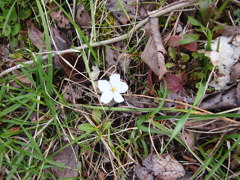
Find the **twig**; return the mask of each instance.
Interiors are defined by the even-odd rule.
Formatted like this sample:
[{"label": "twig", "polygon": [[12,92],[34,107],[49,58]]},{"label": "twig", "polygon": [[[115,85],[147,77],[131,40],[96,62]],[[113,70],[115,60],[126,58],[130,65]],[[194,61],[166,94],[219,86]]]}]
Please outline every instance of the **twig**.
[{"label": "twig", "polygon": [[[167,13],[172,12],[178,9],[184,8],[185,7],[190,6],[198,2],[198,0],[190,0],[188,1],[182,1],[175,3],[173,3],[157,10],[149,13],[149,17],[148,17],[141,21],[135,26],[127,33],[123,35],[107,40],[96,42],[90,43],[90,46],[93,47],[98,47],[98,46],[110,44],[121,41],[128,38],[129,37],[135,32],[147,23],[150,17],[158,17]],[[47,54],[51,53],[53,57],[54,56],[59,55],[66,53],[74,52],[78,52],[81,50],[88,48],[88,47],[85,43],[84,45],[77,47],[74,49],[69,49],[61,51],[52,51],[44,53],[41,54]],[[20,68],[24,66],[19,64],[2,72],[0,75],[0,77],[7,74],[12,71]],[[33,64],[34,61],[32,60],[24,64]],[[47,59],[47,55],[46,55],[41,58],[46,59]]]},{"label": "twig", "polygon": [[240,2],[237,0],[230,0],[230,2],[234,3],[238,6],[240,6]]}]

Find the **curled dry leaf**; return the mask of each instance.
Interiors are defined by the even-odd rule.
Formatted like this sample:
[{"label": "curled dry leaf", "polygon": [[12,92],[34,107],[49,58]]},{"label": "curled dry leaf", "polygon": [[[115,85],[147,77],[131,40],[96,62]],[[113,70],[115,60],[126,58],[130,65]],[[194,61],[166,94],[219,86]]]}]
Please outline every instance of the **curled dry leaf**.
[{"label": "curled dry leaf", "polygon": [[148,40],[148,41],[143,52],[141,56],[142,59],[151,69],[158,77],[160,79],[162,79],[163,76],[167,71],[165,64],[164,58],[164,54],[166,54],[166,51],[163,45],[161,35],[159,31],[158,18],[150,18],[151,36]]},{"label": "curled dry leaf", "polygon": [[[142,3],[138,0],[118,0],[120,1],[112,0],[108,0],[106,4],[106,8],[110,10],[114,17],[119,20],[122,24],[126,24],[129,20],[130,19],[135,19],[139,20],[144,18],[148,16],[147,12],[149,12],[156,8],[157,4],[152,2],[154,1],[152,0],[145,0],[144,3]],[[124,8],[129,16],[127,17],[122,10]],[[123,8],[121,8],[120,8],[122,4]]]},{"label": "curled dry leaf", "polygon": [[160,156],[153,154],[146,156],[146,159],[143,160],[142,165],[143,166],[136,166],[135,171],[136,176],[141,180],[147,180],[145,179],[151,180],[155,179],[168,180],[175,180],[184,176],[185,175],[185,171],[182,165],[178,162],[172,156],[165,154],[163,154]]},{"label": "curled dry leaf", "polygon": [[50,13],[50,16],[56,21],[57,25],[59,28],[70,29],[71,27],[70,21],[69,20],[63,13],[55,4],[51,4],[49,7],[49,10],[53,10],[54,11]]},{"label": "curled dry leaf", "polygon": [[85,9],[83,4],[81,2],[77,7],[77,9],[75,19],[77,24],[82,27],[86,27],[86,26],[90,27],[91,25],[91,20],[92,22],[91,18],[88,13]]},{"label": "curled dry leaf", "polygon": [[85,69],[85,66],[83,60],[80,56],[78,56],[74,53],[65,53],[58,57],[59,64],[62,66],[64,72],[68,78],[76,82],[85,82],[86,80],[86,78],[82,77],[82,74],[80,73],[83,73]]},{"label": "curled dry leaf", "polygon": [[33,25],[31,21],[27,21],[28,32],[30,40],[33,45],[39,49],[43,48],[42,49],[42,51],[46,51],[46,45],[43,41],[44,34]]}]

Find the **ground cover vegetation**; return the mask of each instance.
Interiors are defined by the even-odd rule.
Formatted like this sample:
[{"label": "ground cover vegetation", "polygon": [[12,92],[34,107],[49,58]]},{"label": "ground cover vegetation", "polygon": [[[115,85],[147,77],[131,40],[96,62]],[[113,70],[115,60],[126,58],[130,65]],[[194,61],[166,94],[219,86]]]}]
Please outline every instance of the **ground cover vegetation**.
[{"label": "ground cover vegetation", "polygon": [[1,41],[0,56],[0,179],[84,179],[88,180],[119,179],[159,180],[190,179],[237,179],[240,174],[240,138],[239,133],[240,117],[239,113],[240,107],[240,27],[240,3],[235,0],[219,1],[207,0],[106,0],[102,1],[96,0],[34,0],[0,0],[0,37]]}]

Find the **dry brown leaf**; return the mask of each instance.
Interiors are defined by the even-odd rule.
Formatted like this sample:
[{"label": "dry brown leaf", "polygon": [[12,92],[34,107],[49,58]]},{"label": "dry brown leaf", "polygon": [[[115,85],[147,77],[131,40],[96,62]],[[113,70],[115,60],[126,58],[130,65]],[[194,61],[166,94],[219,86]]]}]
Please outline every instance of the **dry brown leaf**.
[{"label": "dry brown leaf", "polygon": [[42,49],[42,51],[46,51],[46,45],[43,41],[44,37],[44,34],[33,25],[31,21],[27,21],[28,32],[30,40],[34,46],[38,48],[39,49],[43,48]]},{"label": "dry brown leaf", "polygon": [[[108,72],[111,72],[110,73],[115,70],[115,69],[111,67],[116,67],[119,72],[124,71],[122,72],[126,72],[129,68],[129,65],[131,60],[128,55],[123,52],[119,51],[121,50],[125,50],[126,46],[126,42],[124,41],[119,41],[121,42],[114,43],[113,46],[116,49],[114,49],[107,47],[105,48],[106,60],[106,68],[111,70]],[[111,68],[113,69],[110,69]]]},{"label": "dry brown leaf", "polygon": [[[13,69],[12,74],[16,76],[16,80],[17,79],[22,83],[26,85],[30,85],[32,83],[26,75],[18,75],[23,73],[19,70],[14,70]],[[20,62],[26,62],[26,61],[25,59],[17,58],[19,59],[12,60],[10,64],[11,67],[13,67],[17,65],[19,61]]]},{"label": "dry brown leaf", "polygon": [[60,65],[62,66],[64,72],[68,78],[74,81],[79,82],[86,81],[86,79],[79,73],[83,73],[85,69],[85,66],[83,61],[81,57],[78,56],[74,53],[65,53],[58,57],[57,56]]},{"label": "dry brown leaf", "polygon": [[141,56],[142,59],[151,69],[158,77],[159,79],[163,79],[162,78],[167,71],[165,64],[164,58],[164,54],[166,54],[166,51],[163,45],[161,35],[159,31],[158,20],[158,18],[151,18],[150,21],[151,32],[152,36],[149,38],[144,50]]},{"label": "dry brown leaf", "polygon": [[137,169],[135,169],[135,173],[137,177],[141,180],[144,180],[149,179],[149,180],[153,179],[170,180],[174,180],[182,177],[185,175],[185,171],[182,165],[178,162],[172,156],[165,154],[163,154],[160,156],[153,154],[146,156],[146,160],[145,158],[142,163],[143,166],[137,166]]},{"label": "dry brown leaf", "polygon": [[77,84],[72,84],[68,86],[65,86],[63,91],[65,100],[68,102],[70,102],[74,104],[77,104],[80,98],[81,99],[82,97],[83,89]]},{"label": "dry brown leaf", "polygon": [[[61,10],[62,9],[58,9],[58,8],[55,4],[51,4],[49,7],[49,10],[54,10],[53,12],[50,13],[50,16],[56,21],[57,25],[59,28],[70,29],[71,27],[71,25],[69,19],[65,16]],[[55,10],[53,9],[57,9]]]},{"label": "dry brown leaf", "polygon": [[238,63],[237,63],[233,66],[231,70],[230,79],[232,82],[236,82],[239,78],[240,80],[240,62]]},{"label": "dry brown leaf", "polygon": [[236,88],[233,88],[220,92],[210,94],[206,97],[203,100],[199,107],[206,110],[213,110],[217,112],[218,111],[224,110],[232,108],[238,107],[239,105],[237,101],[236,95],[237,93]]},{"label": "dry brown leaf", "polygon": [[[75,144],[72,145],[67,147],[60,151],[52,160],[54,161],[62,164],[69,167],[70,168],[60,168],[62,169],[56,168],[52,168],[52,170],[57,178],[59,179],[62,178],[77,177],[78,175],[78,173],[76,169],[75,171],[77,164],[77,160],[75,156],[76,155],[78,154],[78,149],[79,149],[77,145]],[[64,142],[63,145],[66,145],[67,143],[68,142]]]},{"label": "dry brown leaf", "polygon": [[191,150],[195,150],[196,146],[195,145],[195,140],[194,133],[192,131],[184,130],[183,133],[182,137],[181,135],[182,140],[186,143]]},{"label": "dry brown leaf", "polygon": [[222,36],[228,36],[226,37],[238,35],[240,34],[240,27],[238,26],[233,26],[225,25],[223,29]]},{"label": "dry brown leaf", "polygon": [[139,20],[144,18],[148,16],[147,12],[149,12],[156,8],[157,4],[152,2],[154,1],[152,0],[145,0],[144,3],[142,3],[138,0],[120,0],[121,3],[124,7],[129,16],[130,17],[126,17],[124,13],[119,6],[118,1],[114,0],[108,0],[106,4],[106,8],[110,10],[114,17],[119,20],[122,24],[126,24],[129,20],[130,19],[135,19]]},{"label": "dry brown leaf", "polygon": [[236,96],[237,98],[238,104],[240,107],[240,82],[239,82],[236,88]]},{"label": "dry brown leaf", "polygon": [[67,37],[63,32],[56,28],[52,26],[51,29],[52,35],[54,42],[53,44],[55,44],[54,46],[55,50],[60,50],[58,51],[68,49],[71,45],[71,44]]},{"label": "dry brown leaf", "polygon": [[83,4],[81,2],[77,7],[77,9],[75,19],[76,22],[79,26],[84,27],[86,26],[89,27],[91,26],[91,20],[92,22],[91,18],[88,13],[85,9]]}]

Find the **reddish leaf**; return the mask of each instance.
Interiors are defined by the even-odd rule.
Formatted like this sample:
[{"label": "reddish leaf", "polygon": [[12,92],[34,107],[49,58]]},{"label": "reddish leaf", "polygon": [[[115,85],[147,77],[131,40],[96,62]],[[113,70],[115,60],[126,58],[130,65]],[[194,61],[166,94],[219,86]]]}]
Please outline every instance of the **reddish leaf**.
[{"label": "reddish leaf", "polygon": [[188,44],[182,45],[180,45],[180,38],[181,40],[182,36],[171,36],[167,43],[169,47],[176,48],[181,48],[194,52],[198,51],[197,50],[197,42],[193,42]]},{"label": "reddish leaf", "polygon": [[185,45],[182,45],[181,47],[187,50],[194,52],[196,52],[198,48],[198,46],[197,42],[193,42]]},{"label": "reddish leaf", "polygon": [[172,92],[177,92],[183,89],[183,85],[184,83],[183,79],[178,76],[171,74],[166,74],[165,77],[166,79],[167,89],[171,91]]},{"label": "reddish leaf", "polygon": [[167,43],[169,47],[175,48],[180,46],[180,42],[179,42],[181,38],[181,36],[171,36]]}]

